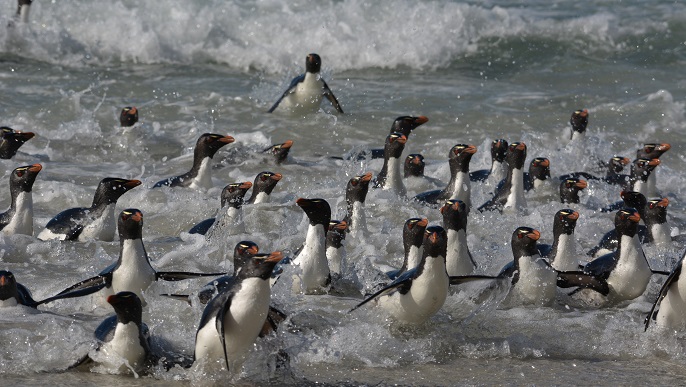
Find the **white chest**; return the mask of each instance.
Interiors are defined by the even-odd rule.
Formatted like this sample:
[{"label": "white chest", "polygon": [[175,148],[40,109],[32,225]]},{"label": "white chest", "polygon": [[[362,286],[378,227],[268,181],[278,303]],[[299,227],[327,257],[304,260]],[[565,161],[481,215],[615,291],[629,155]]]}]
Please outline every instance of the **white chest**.
[{"label": "white chest", "polygon": [[303,81],[297,84],[293,91],[285,97],[281,103],[285,107],[296,109],[318,110],[323,97],[323,84],[320,78],[319,74],[306,73]]},{"label": "white chest", "polygon": [[360,233],[366,234],[368,231],[366,221],[366,216],[364,203],[358,201],[354,201],[352,209],[352,215],[351,217],[352,223],[350,226],[350,231],[353,236],[358,237]]},{"label": "white chest", "polygon": [[446,268],[449,276],[455,276],[468,275],[473,272],[474,268],[468,248],[466,234],[465,230],[452,230],[448,230],[448,243],[446,261]]},{"label": "white chest", "polygon": [[391,157],[388,161],[388,165],[387,176],[386,181],[383,188],[385,190],[390,190],[403,197],[406,193],[406,189],[403,182],[401,175],[401,171],[402,161],[397,158]]},{"label": "white chest", "polygon": [[11,297],[5,300],[0,300],[0,307],[11,307],[19,305],[16,299],[17,298]]},{"label": "white chest", "polygon": [[254,204],[267,203],[270,201],[270,195],[269,195],[264,192],[259,192],[256,196],[254,202]]},{"label": "white chest", "polygon": [[79,241],[94,240],[99,240],[109,242],[114,240],[116,228],[115,217],[114,210],[115,212],[115,204],[110,204],[105,209],[100,217],[94,219],[87,225],[83,229],[78,238]]},{"label": "white chest", "polygon": [[212,188],[211,171],[211,158],[205,157],[202,161],[196,176],[193,180],[190,185],[191,188],[196,189],[206,190]]},{"label": "white chest", "polygon": [[647,182],[644,182],[640,180],[638,180],[634,183],[633,187],[633,191],[638,192],[642,194],[647,197],[649,197],[652,195],[649,195]]},{"label": "white chest", "polygon": [[408,270],[416,267],[420,264],[423,251],[423,248],[420,246],[416,246],[412,245],[410,248],[407,259],[407,265],[406,269]]},{"label": "white chest", "polygon": [[504,206],[505,209],[511,209],[519,211],[525,210],[527,206],[524,194],[523,171],[520,169],[514,169],[512,175],[512,184],[511,189],[508,195],[507,200]]},{"label": "white chest", "polygon": [[652,273],[644,255],[637,236],[634,237],[622,236],[620,242],[622,247],[620,256],[614,269],[609,276],[607,282],[611,290],[610,294],[611,298],[617,301],[630,300],[642,295],[646,288],[650,280]]},{"label": "white chest", "polygon": [[16,199],[16,210],[14,215],[8,224],[1,230],[6,234],[16,234],[33,235],[33,209],[32,192],[20,192]]},{"label": "white chest", "polygon": [[574,271],[579,270],[579,262],[576,250],[576,243],[573,235],[565,234],[564,233],[559,236],[556,255],[551,264],[553,268],[559,271]]},{"label": "white chest", "polygon": [[656,320],[657,325],[663,328],[675,330],[681,330],[686,328],[686,267],[684,267],[685,259],[681,264],[681,269],[680,278],[670,286],[666,296],[661,302]]},{"label": "white chest", "polygon": [[112,340],[102,345],[100,351],[103,356],[98,356],[98,362],[108,367],[122,371],[126,371],[129,367],[135,370],[140,368],[144,363],[146,354],[145,350],[140,343],[138,326],[131,322],[126,324],[117,323]]},{"label": "white chest", "polygon": [[329,267],[331,272],[341,274],[341,269],[342,263],[345,257],[345,248],[346,247],[342,246],[338,248],[332,246],[328,246],[326,250],[326,254]]},{"label": "white chest", "polygon": [[123,291],[130,291],[136,293],[144,301],[142,293],[155,281],[155,272],[149,262],[141,240],[136,240],[125,240],[122,246],[121,255],[121,263],[114,271],[112,277],[112,290],[113,294]]},{"label": "white chest", "polygon": [[243,212],[242,208],[238,208],[227,206],[224,212],[216,218],[215,222],[206,235],[208,239],[210,239],[219,236],[219,237],[238,234],[245,233],[245,225],[243,221]]},{"label": "white chest", "polygon": [[453,200],[457,199],[463,201],[467,206],[467,208],[471,207],[470,187],[471,185],[469,175],[468,173],[458,172],[453,186],[452,193],[450,199]]},{"label": "white chest", "polygon": [[507,177],[507,169],[504,163],[497,161],[493,161],[490,173],[486,182],[490,186],[497,186],[498,183]]},{"label": "white chest", "polygon": [[672,241],[671,235],[671,231],[666,222],[661,224],[657,224],[651,225],[651,234],[653,237],[653,243],[662,245],[671,243]]},{"label": "white chest", "polygon": [[330,272],[326,256],[325,235],[325,231],[323,225],[319,224],[314,226],[309,225],[305,242],[303,249],[293,262],[301,267],[301,286],[303,291],[307,293],[319,291],[328,284]]},{"label": "white chest", "polygon": [[556,272],[550,267],[537,255],[519,258],[519,277],[518,281],[510,291],[518,302],[525,305],[548,305],[552,303],[556,296]]}]

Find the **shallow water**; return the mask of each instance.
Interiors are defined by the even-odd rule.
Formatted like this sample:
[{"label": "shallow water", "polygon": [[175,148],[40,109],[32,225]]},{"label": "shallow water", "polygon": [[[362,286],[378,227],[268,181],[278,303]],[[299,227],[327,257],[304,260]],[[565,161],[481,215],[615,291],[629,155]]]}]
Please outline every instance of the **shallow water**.
[{"label": "shallow water", "polygon": [[[580,170],[600,171],[596,163],[617,154],[631,157],[643,142],[669,142],[672,146],[657,169],[658,189],[670,199],[669,221],[675,235],[686,228],[682,195],[686,162],[683,152],[686,123],[686,5],[674,1],[605,3],[590,1],[523,1],[519,2],[307,1],[288,6],[276,1],[181,1],[153,2],[63,1],[34,3],[29,24],[6,28],[15,4],[3,4],[0,13],[0,124],[38,133],[13,160],[0,161],[3,182],[17,166],[40,162],[44,166],[34,186],[35,236],[59,210],[89,204],[98,181],[107,175],[142,179],[144,184],[121,197],[117,209],[140,208],[145,216],[144,240],[154,266],[160,270],[211,271],[231,268],[223,250],[246,238],[256,241],[263,251],[295,249],[303,241],[307,222],[294,201],[299,197],[323,197],[331,203],[335,216],[343,217],[345,184],[351,176],[381,169],[380,160],[353,162],[330,159],[362,148],[381,147],[395,116],[428,115],[430,121],[412,133],[405,151],[425,155],[428,175],[445,182],[448,177],[446,153],[457,142],[477,145],[470,169],[486,168],[490,162],[488,148],[493,138],[527,142],[529,157],[549,157],[553,176]],[[345,313],[360,300],[353,297],[291,295],[287,278],[277,284],[272,298],[291,316],[277,336],[258,342],[237,383],[262,383],[266,381],[383,384],[517,384],[674,383],[682,380],[686,355],[683,333],[643,332],[643,321],[663,279],[655,276],[643,297],[608,309],[586,309],[561,292],[555,307],[497,309],[499,293],[475,284],[460,288],[429,323],[412,331],[394,325],[373,307]],[[63,371],[92,348],[92,331],[110,310],[93,297],[47,304],[39,315],[22,308],[0,311],[0,373],[13,384],[186,384],[228,380],[226,375],[203,375],[180,369],[165,372],[160,366],[144,379]],[[118,257],[118,242],[57,243],[24,236],[0,236],[0,261],[40,300],[100,271]],[[366,205],[371,235],[361,240],[347,239],[348,277],[359,287],[372,288],[379,265],[399,266],[402,255],[401,226],[408,217],[425,216],[433,225],[441,222],[438,211],[379,192],[370,192]],[[509,243],[511,232],[522,224],[540,229],[544,242],[552,242],[552,215],[562,207],[552,190],[527,194],[528,215],[470,214],[467,239],[481,273],[493,274],[512,258]],[[270,204],[244,207],[247,232],[212,245],[185,233],[193,224],[215,214],[224,184],[251,180],[263,169],[283,173]],[[145,316],[158,348],[190,355],[202,307],[157,297],[158,293],[192,291],[206,282],[155,283],[146,293],[149,303]],[[325,102],[320,113],[303,116],[265,113],[294,75],[300,74],[306,53],[318,52],[323,58],[323,75],[347,113],[336,116]],[[238,139],[215,157],[222,166],[213,171],[214,187],[206,192],[149,188],[158,180],[190,169],[193,143],[203,132],[227,133]],[[618,199],[619,188],[593,183],[582,193],[576,237],[584,252],[612,227],[612,216],[595,210]],[[580,107],[590,109],[587,141],[573,144],[567,140],[569,114]],[[668,270],[684,249],[676,243],[667,247],[645,246],[652,267]],[[288,163],[276,167],[255,152],[287,138],[295,141]],[[141,122],[131,130],[118,127],[118,111],[129,104],[140,108]],[[275,355],[281,349],[290,356],[290,371],[273,370]],[[471,201],[478,206],[488,198],[489,189],[474,183]],[[433,188],[428,182],[407,182],[409,195]],[[9,192],[5,185],[0,208],[9,207]]]}]

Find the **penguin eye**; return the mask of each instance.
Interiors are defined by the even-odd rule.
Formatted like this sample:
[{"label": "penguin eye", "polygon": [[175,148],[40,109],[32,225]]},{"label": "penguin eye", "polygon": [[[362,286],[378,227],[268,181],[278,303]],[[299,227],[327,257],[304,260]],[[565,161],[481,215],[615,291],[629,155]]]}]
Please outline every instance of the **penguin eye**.
[{"label": "penguin eye", "polygon": [[22,177],[24,173],[23,171],[17,171],[16,175],[19,177]]},{"label": "penguin eye", "polygon": [[351,180],[351,185],[353,186],[357,186],[358,184],[358,180],[359,179],[355,178]]}]

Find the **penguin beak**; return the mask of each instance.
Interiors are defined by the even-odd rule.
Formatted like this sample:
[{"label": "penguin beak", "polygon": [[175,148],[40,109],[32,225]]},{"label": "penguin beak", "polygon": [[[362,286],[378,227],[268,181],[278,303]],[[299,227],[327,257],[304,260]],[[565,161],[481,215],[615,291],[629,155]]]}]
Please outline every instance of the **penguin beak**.
[{"label": "penguin beak", "polygon": [[292,147],[293,143],[293,141],[292,140],[288,140],[286,141],[279,146],[284,149],[288,149]]},{"label": "penguin beak", "polygon": [[2,275],[4,276],[0,276],[0,286],[4,286],[8,285],[8,281],[9,282],[6,276]]},{"label": "penguin beak", "polygon": [[139,180],[133,179],[135,180],[130,180],[125,183],[124,185],[127,189],[131,189],[136,187],[142,184],[143,183]]},{"label": "penguin beak", "polygon": [[136,115],[137,113],[137,108],[135,107],[131,107],[131,109],[129,109],[128,114],[131,115]]},{"label": "penguin beak", "polygon": [[660,152],[661,151],[665,152],[671,149],[671,145],[668,143],[661,143],[663,144],[659,144],[657,148]]},{"label": "penguin beak", "polygon": [[428,219],[426,218],[424,218],[422,219],[416,223],[416,225],[422,227],[426,227],[428,224]]},{"label": "penguin beak", "polygon": [[33,173],[37,173],[41,171],[42,169],[42,165],[40,164],[35,164],[28,168],[29,171]]},{"label": "penguin beak", "polygon": [[142,213],[139,211],[137,211],[133,213],[130,218],[131,219],[138,223],[139,223],[142,221],[143,217]]},{"label": "penguin beak", "polygon": [[397,142],[401,144],[405,144],[407,141],[407,137],[403,135],[399,136],[396,140]]},{"label": "penguin beak", "polygon": [[641,218],[638,212],[634,212],[633,214],[628,217],[632,222],[637,223],[639,222]]},{"label": "penguin beak", "polygon": [[527,234],[527,236],[528,238],[533,240],[536,241],[540,238],[540,232],[537,230],[533,230]]},{"label": "penguin beak", "polygon": [[655,158],[656,159],[651,159],[648,164],[650,166],[651,166],[655,167],[660,165],[661,163],[659,159]]},{"label": "penguin beak", "polygon": [[586,181],[584,180],[580,180],[575,184],[577,188],[581,189],[585,189],[587,186],[588,185]]},{"label": "penguin beak", "polygon": [[36,135],[32,132],[28,132],[14,131],[15,135],[17,135],[22,139],[25,141],[26,141],[34,137]]},{"label": "penguin beak", "polygon": [[372,177],[372,173],[370,172],[368,172],[361,176],[359,180],[362,182],[367,182],[371,181]]},{"label": "penguin beak", "polygon": [[545,159],[541,160],[539,165],[545,167],[549,167],[550,165],[550,161],[548,159]]},{"label": "penguin beak", "polygon": [[343,221],[340,221],[334,225],[333,229],[340,231],[343,231],[347,229],[347,222]]},{"label": "penguin beak", "polygon": [[420,125],[425,123],[429,121],[428,117],[424,116],[420,116],[415,118],[415,124]]},{"label": "penguin beak", "polygon": [[259,253],[259,249],[258,246],[254,245],[251,245],[246,251],[248,254],[255,255]]},{"label": "penguin beak", "polygon": [[475,154],[477,151],[477,147],[473,145],[468,145],[467,148],[464,149],[464,152],[471,154]]},{"label": "penguin beak", "polygon": [[520,142],[516,145],[515,149],[519,150],[521,151],[526,150],[526,144],[524,142]]},{"label": "penguin beak", "polygon": [[421,159],[418,157],[416,156],[412,158],[411,163],[416,165],[420,165],[421,163]]},{"label": "penguin beak", "polygon": [[576,211],[573,212],[567,215],[567,219],[573,220],[577,220],[579,217],[579,213]]},{"label": "penguin beak", "polygon": [[283,258],[283,253],[280,251],[275,251],[270,254],[266,260],[265,258],[265,262],[273,263],[277,263],[280,262]]},{"label": "penguin beak", "polygon": [[665,197],[666,198],[662,198],[657,204],[659,206],[664,208],[668,207],[669,203],[669,199]]},{"label": "penguin beak", "polygon": [[235,139],[231,136],[227,136],[229,135],[225,136],[224,136],[217,139],[217,141],[227,144],[229,144],[235,142]]},{"label": "penguin beak", "polygon": [[276,174],[271,175],[271,177],[270,177],[272,180],[279,181],[282,179],[282,174],[278,173],[274,173]]},{"label": "penguin beak", "polygon": [[437,232],[433,232],[428,235],[428,239],[432,242],[430,243],[437,243],[439,236]]},{"label": "penguin beak", "polygon": [[628,158],[626,157],[624,157],[620,159],[620,163],[623,165],[627,165],[632,161]]},{"label": "penguin beak", "polygon": [[243,182],[239,187],[239,188],[244,189],[248,189],[252,187],[252,183],[250,182]]}]

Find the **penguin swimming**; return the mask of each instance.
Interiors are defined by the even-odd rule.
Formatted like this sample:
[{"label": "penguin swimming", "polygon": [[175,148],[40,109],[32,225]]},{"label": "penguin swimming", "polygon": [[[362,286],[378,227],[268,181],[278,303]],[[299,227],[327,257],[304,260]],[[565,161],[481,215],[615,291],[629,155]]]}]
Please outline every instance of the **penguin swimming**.
[{"label": "penguin swimming", "polygon": [[425,218],[410,218],[404,223],[402,241],[403,239],[404,253],[403,263],[400,269],[387,272],[386,275],[392,280],[394,280],[409,269],[412,269],[418,266],[421,260],[422,254],[422,247],[425,231],[429,221]]},{"label": "penguin swimming", "polygon": [[281,253],[270,255],[266,258],[256,256],[248,259],[231,280],[227,287],[218,294],[208,303],[203,312],[196,335],[195,348],[195,362],[198,367],[213,367],[224,364],[228,372],[238,373],[245,358],[259,334],[267,317],[271,296],[269,280],[274,266],[283,258]]},{"label": "penguin swimming", "polygon": [[34,137],[35,133],[29,132],[15,131],[14,129],[7,127],[0,127],[0,159],[11,159],[17,152],[20,147],[27,141]]},{"label": "penguin swimming", "polygon": [[222,230],[222,235],[230,235],[244,233],[245,229],[243,222],[242,207],[245,193],[254,185],[248,181],[241,183],[232,183],[224,187],[221,194],[221,206],[216,217],[207,219],[193,226],[189,231],[190,234],[197,234],[208,235],[208,239],[212,234],[212,230],[218,229]]},{"label": "penguin swimming", "polygon": [[408,137],[398,133],[394,133],[387,136],[384,149],[384,163],[381,170],[374,179],[374,188],[379,188],[392,191],[400,196],[405,196],[406,190],[401,177],[400,170],[402,163],[401,158],[404,147]]},{"label": "penguin swimming", "polygon": [[118,178],[105,178],[100,181],[96,190],[92,204],[89,208],[73,208],[62,211],[50,220],[42,231],[38,234],[37,238],[44,241],[54,239],[71,241],[75,240],[82,241],[92,239],[104,241],[113,241],[116,229],[116,222],[114,213],[117,200],[125,193],[141,184],[141,180],[130,180]]},{"label": "penguin swimming", "polygon": [[346,235],[347,225],[346,221],[335,220],[331,220],[328,225],[326,237],[326,255],[331,273],[338,275],[342,274],[342,269],[346,256],[345,246],[343,244]]},{"label": "penguin swimming", "polygon": [[488,201],[478,208],[480,212],[496,209],[500,211],[507,210],[523,211],[526,210],[526,200],[524,196],[524,177],[523,168],[526,157],[527,149],[526,144],[522,142],[515,142],[509,145],[506,160],[508,167],[508,173],[506,179],[499,183],[494,196]]},{"label": "penguin swimming", "polygon": [[41,163],[32,165],[19,167],[13,170],[10,176],[10,186],[11,204],[9,209],[0,215],[0,230],[6,234],[23,234],[33,236],[33,210],[32,187],[38,174],[42,169]]},{"label": "penguin swimming", "polygon": [[625,185],[629,178],[628,174],[623,174],[624,167],[632,161],[628,158],[620,156],[614,156],[609,160],[605,177],[599,177],[587,172],[575,172],[563,175],[558,178],[561,180],[565,180],[569,178],[582,178],[588,180],[599,180],[612,185]]},{"label": "penguin swimming", "polygon": [[65,298],[71,298],[84,296],[103,290],[103,295],[107,296],[123,291],[134,292],[144,302],[143,292],[155,281],[159,280],[174,281],[199,277],[212,276],[217,277],[223,273],[162,272],[164,271],[156,271],[151,265],[142,238],[143,214],[138,209],[126,209],[119,214],[118,227],[120,242],[120,249],[118,261],[103,270],[96,276],[82,281],[69,287],[52,297],[37,302],[38,305]]},{"label": "penguin swimming", "polygon": [[270,196],[277,183],[283,178],[282,174],[267,171],[259,172],[256,176],[252,185],[254,187],[250,197],[246,202],[248,204],[268,203],[270,200]]},{"label": "penguin swimming", "polygon": [[550,171],[550,161],[546,158],[540,157],[542,158],[534,158],[530,164],[528,173],[524,173],[524,187],[525,191],[541,189],[546,182],[550,180],[551,176]]},{"label": "penguin swimming", "polygon": [[577,252],[577,243],[574,237],[574,233],[577,221],[579,217],[579,213],[571,209],[561,209],[554,215],[553,230],[553,245],[537,244],[537,248],[541,256],[547,258],[555,270],[562,271],[575,271],[579,269],[579,260]]},{"label": "penguin swimming", "polygon": [[581,202],[580,201],[579,193],[588,186],[587,182],[585,180],[574,178],[568,178],[560,183],[559,190],[561,203],[577,204]]},{"label": "penguin swimming", "polygon": [[139,116],[137,108],[128,106],[123,108],[120,113],[120,117],[119,118],[121,127],[131,127],[135,125],[138,121]]},{"label": "penguin swimming", "polygon": [[681,273],[684,269],[686,253],[683,253],[681,258],[672,270],[662,286],[654,303],[645,319],[645,330],[647,330],[651,321],[655,321],[657,326],[662,329],[679,331],[686,328],[686,276],[681,277]]},{"label": "penguin swimming", "polygon": [[165,186],[174,187],[189,187],[197,189],[210,189],[213,185],[211,179],[211,171],[212,167],[210,163],[216,152],[224,146],[235,141],[234,137],[208,133],[204,133],[198,139],[195,146],[194,151],[193,165],[190,171],[182,175],[168,178],[160,181],[155,184],[152,188],[157,188]]},{"label": "penguin swimming", "polygon": [[283,109],[289,109],[293,111],[301,111],[314,112],[318,111],[323,97],[326,97],[337,111],[342,114],[344,113],[341,106],[331,90],[320,74],[321,66],[321,59],[319,55],[312,53],[306,57],[306,72],[292,80],[288,88],[268,111],[270,114],[278,108]]},{"label": "penguin swimming", "polygon": [[424,175],[425,164],[424,157],[420,154],[409,154],[405,159],[403,167],[403,178],[414,177],[423,177]]},{"label": "penguin swimming", "polygon": [[467,242],[466,229],[469,209],[465,203],[458,199],[447,200],[440,209],[443,219],[443,225],[447,232],[447,242],[446,265],[447,272],[449,276],[462,276],[471,274],[477,267],[469,250]]},{"label": "penguin swimming", "polygon": [[588,119],[589,113],[587,109],[581,109],[573,112],[570,119],[571,130],[569,138],[574,141],[575,140],[579,140],[585,138],[586,129],[588,124]]},{"label": "penguin swimming", "polygon": [[431,226],[426,229],[424,234],[422,258],[418,266],[403,273],[391,283],[364,300],[349,311],[349,313],[373,300],[395,319],[403,323],[420,324],[425,322],[440,310],[447,298],[449,286],[449,279],[446,271],[445,260],[447,245],[447,233],[441,226]]},{"label": "penguin swimming", "polygon": [[470,173],[470,180],[474,182],[484,182],[488,185],[496,185],[507,176],[507,168],[505,164],[505,160],[508,148],[508,144],[506,140],[502,139],[497,139],[492,141],[491,146],[491,168],[489,169],[477,170]]},{"label": "penguin swimming", "polygon": [[28,21],[30,10],[31,5],[33,0],[19,0],[17,1],[18,5],[15,19],[23,23],[27,23]]},{"label": "penguin swimming", "polygon": [[263,154],[264,153],[272,155],[274,162],[278,165],[284,162],[287,158],[291,148],[293,144],[293,140],[288,140],[279,144],[275,144],[263,150]]},{"label": "penguin swimming", "polygon": [[[404,135],[408,139],[413,130],[430,120],[425,116],[400,116],[394,120],[391,126],[389,134],[399,133]],[[384,149],[370,149],[368,155],[367,150],[365,150],[354,152],[346,159],[350,159],[365,160],[369,155],[373,159],[384,158]]]},{"label": "penguin swimming", "polygon": [[372,176],[372,172],[368,172],[363,175],[355,176],[348,181],[346,188],[346,207],[347,211],[344,220],[347,224],[346,231],[355,235],[359,234],[363,235],[367,233],[366,215],[364,209],[364,205]]},{"label": "penguin swimming", "polygon": [[624,186],[624,190],[639,192],[647,196],[656,196],[657,192],[650,192],[651,190],[649,183],[650,175],[655,173],[654,169],[661,164],[660,159],[648,159],[641,158],[633,160],[631,167],[628,183]]},{"label": "penguin swimming", "polygon": [[414,199],[421,202],[434,204],[443,202],[447,200],[457,199],[462,201],[466,204],[467,208],[471,208],[471,184],[469,176],[469,164],[473,155],[478,151],[474,145],[458,144],[451,148],[449,152],[449,162],[451,177],[445,189],[430,191],[416,195]]},{"label": "penguin swimming", "polygon": [[35,308],[37,303],[33,299],[30,291],[23,285],[17,282],[13,273],[6,270],[0,270],[0,307],[10,307],[18,305],[23,305]]},{"label": "penguin swimming", "polygon": [[294,281],[294,290],[308,294],[317,293],[321,293],[330,283],[331,279],[330,270],[326,255],[326,234],[331,218],[331,211],[330,206],[326,200],[317,198],[313,199],[300,198],[295,202],[306,214],[309,220],[307,234],[303,248],[300,252],[293,260],[293,265],[299,265],[302,271],[300,281]]}]

